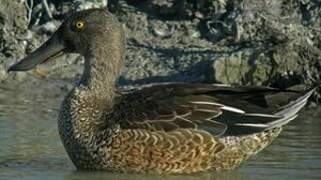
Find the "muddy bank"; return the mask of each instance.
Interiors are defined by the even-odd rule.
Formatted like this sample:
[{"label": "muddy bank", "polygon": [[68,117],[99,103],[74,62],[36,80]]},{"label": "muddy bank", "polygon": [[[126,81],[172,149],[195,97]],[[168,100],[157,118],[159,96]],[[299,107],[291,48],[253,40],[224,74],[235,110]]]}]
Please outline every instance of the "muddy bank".
[{"label": "muddy bank", "polygon": [[[282,0],[278,1],[270,0],[259,1],[249,0],[233,0],[173,1],[157,0],[150,1],[122,0],[112,0],[108,6],[123,24],[128,36],[128,43],[126,64],[120,81],[121,85],[134,85],[153,82],[176,81],[203,82],[211,83],[216,82],[249,85],[260,85],[285,88],[303,84],[307,88],[316,81],[320,81],[321,61],[321,3],[317,1],[296,0],[292,1]],[[66,1],[48,1],[47,7],[40,1],[20,1],[2,0],[0,7],[0,81],[23,80],[27,77],[33,76],[37,77],[73,79],[75,75],[81,75],[83,60],[76,55],[69,55],[59,59],[54,65],[46,65],[28,73],[8,74],[4,71],[8,66],[35,48],[51,34],[68,12],[93,7],[106,6],[105,1],[84,1],[78,0],[73,3]]]}]

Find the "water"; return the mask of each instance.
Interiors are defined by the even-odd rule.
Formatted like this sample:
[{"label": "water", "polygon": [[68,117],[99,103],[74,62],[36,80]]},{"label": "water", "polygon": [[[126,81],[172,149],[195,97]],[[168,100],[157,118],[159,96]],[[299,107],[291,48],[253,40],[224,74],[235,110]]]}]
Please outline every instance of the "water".
[{"label": "water", "polygon": [[28,179],[32,180],[49,179],[116,179],[120,180],[125,179],[152,179],[156,180],[165,179],[185,180],[204,179],[224,179],[228,180],[241,179],[282,179],[286,178],[293,179],[321,179],[321,107],[307,111],[303,111],[300,117],[286,127],[285,131],[281,134],[273,144],[253,158],[248,161],[238,169],[230,172],[218,173],[209,172],[190,175],[175,175],[167,176],[145,175],[134,175],[100,172],[77,172],[65,152],[58,136],[56,121],[59,105],[66,92],[67,81],[60,81],[47,79],[13,84],[0,84],[0,179]]}]

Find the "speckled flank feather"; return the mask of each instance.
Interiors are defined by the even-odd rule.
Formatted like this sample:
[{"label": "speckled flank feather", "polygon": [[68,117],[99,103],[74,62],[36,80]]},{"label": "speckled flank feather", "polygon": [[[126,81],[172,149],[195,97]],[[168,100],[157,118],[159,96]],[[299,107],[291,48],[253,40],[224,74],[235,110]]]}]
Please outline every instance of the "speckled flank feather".
[{"label": "speckled flank feather", "polygon": [[114,161],[119,163],[117,168],[124,172],[140,172],[173,173],[189,173],[210,170],[218,171],[232,169],[239,167],[240,163],[264,148],[280,133],[281,129],[276,129],[262,133],[260,133],[247,137],[227,137],[220,140],[206,133],[192,130],[179,130],[168,133],[160,132],[155,132],[151,133],[145,130],[138,130],[130,131],[126,130],[121,132],[119,138],[111,145],[118,151],[111,151],[114,155]]},{"label": "speckled flank feather", "polygon": [[[224,85],[176,83],[159,84],[142,87],[131,91],[119,91],[116,87],[116,81],[121,72],[124,57],[125,45],[125,36],[121,26],[113,16],[104,10],[100,9],[93,9],[75,13],[68,18],[51,38],[37,51],[10,68],[11,71],[27,70],[42,62],[42,57],[50,56],[49,52],[57,50],[48,51],[44,48],[58,45],[63,51],[79,53],[85,57],[85,67],[80,83],[76,85],[63,101],[58,121],[59,134],[66,150],[72,161],[78,169],[144,173],[190,173],[209,170],[219,171],[237,168],[241,163],[267,146],[278,136],[283,126],[295,118],[298,112],[306,103],[313,90],[305,92],[285,91],[271,88],[242,86],[236,87]],[[85,26],[75,31],[73,25],[79,21]],[[40,53],[47,52],[46,56]]]},{"label": "speckled flank feather", "polygon": [[220,154],[219,152],[213,162],[212,166],[216,171],[234,169],[238,167],[241,163],[257,153],[269,145],[281,132],[282,128],[276,128],[274,129],[251,135],[243,136],[239,137],[235,136],[229,136],[221,139],[220,142],[224,144],[225,146],[224,150]]},{"label": "speckled flank feather", "polygon": [[219,142],[209,134],[192,130],[178,130],[166,133],[164,132],[149,132],[145,130],[125,130],[121,131],[119,139],[115,140],[113,144],[115,151],[113,151],[115,162],[118,162],[118,166],[121,171],[138,172],[174,173],[188,173],[211,169],[211,160],[217,152],[221,151],[225,146]]}]

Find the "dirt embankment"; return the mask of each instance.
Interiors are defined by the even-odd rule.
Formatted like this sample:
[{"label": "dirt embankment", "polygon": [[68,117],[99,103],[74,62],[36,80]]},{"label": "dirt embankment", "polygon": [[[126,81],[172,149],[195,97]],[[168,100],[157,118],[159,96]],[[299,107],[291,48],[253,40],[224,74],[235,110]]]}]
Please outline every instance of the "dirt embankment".
[{"label": "dirt embankment", "polygon": [[[124,25],[128,38],[127,60],[123,75],[120,79],[120,83],[124,85],[130,85],[154,82],[170,81],[213,82],[249,85],[260,85],[284,88],[302,84],[307,87],[320,80],[321,64],[321,2],[317,0],[289,0],[265,0],[261,1],[249,0],[204,0],[200,1],[192,0],[181,1],[177,0],[154,0],[150,1],[128,0],[112,0],[108,6]],[[48,4],[44,5],[41,1],[20,1],[2,0],[0,8],[0,80],[7,81],[13,79],[22,80],[27,76],[23,73],[9,75],[4,71],[8,66],[35,48],[49,36],[59,24],[67,12],[92,7],[104,6],[106,1],[98,0],[84,1],[78,0],[73,3],[66,1],[53,1],[47,0]],[[69,55],[60,60],[55,65],[27,73],[37,76],[49,76],[55,78],[69,78],[81,73],[83,60],[75,55]]]}]

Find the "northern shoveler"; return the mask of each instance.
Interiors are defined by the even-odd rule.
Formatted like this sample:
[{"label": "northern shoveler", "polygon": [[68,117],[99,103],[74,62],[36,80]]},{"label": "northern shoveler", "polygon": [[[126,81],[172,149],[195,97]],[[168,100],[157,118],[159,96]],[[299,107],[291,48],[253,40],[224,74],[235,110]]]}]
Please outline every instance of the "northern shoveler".
[{"label": "northern shoveler", "polygon": [[24,71],[28,70],[60,53],[79,53],[85,57],[85,66],[81,80],[66,97],[62,104],[58,122],[60,136],[66,150],[75,166],[79,169],[147,173],[189,173],[210,170],[218,171],[236,168],[244,161],[270,144],[281,132],[282,126],[296,118],[299,110],[305,105],[313,90],[309,90],[304,92],[286,91],[265,87],[255,87],[203,84],[176,83],[158,84],[143,87],[132,91],[120,92],[116,86],[116,81],[121,72],[124,56],[126,40],[121,24],[109,13],[103,9],[92,9],[75,13],[69,16],[47,42],[22,60],[10,67],[8,71]]}]

